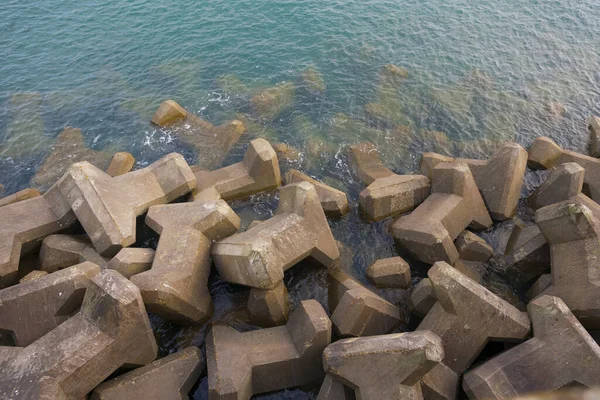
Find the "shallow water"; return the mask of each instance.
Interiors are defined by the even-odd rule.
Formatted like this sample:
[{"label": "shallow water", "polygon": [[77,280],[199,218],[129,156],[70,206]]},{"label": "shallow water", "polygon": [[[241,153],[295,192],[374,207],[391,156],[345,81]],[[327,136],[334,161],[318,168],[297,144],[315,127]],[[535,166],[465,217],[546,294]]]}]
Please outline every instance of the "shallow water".
[{"label": "shallow water", "polygon": [[[471,157],[487,157],[499,142],[510,139],[526,146],[537,136],[546,135],[568,148],[585,152],[588,141],[586,122],[591,113],[600,113],[600,26],[597,22],[597,3],[592,0],[519,1],[409,0],[328,1],[191,1],[3,0],[0,5],[0,176],[9,193],[25,188],[50,150],[54,139],[66,125],[81,128],[89,148],[132,152],[141,167],[172,151],[182,152],[190,163],[198,162],[195,151],[179,142],[173,133],[150,125],[149,120],[162,100],[172,99],[215,125],[242,117],[249,131],[231,152],[223,164],[239,161],[249,140],[259,135],[294,146],[301,153],[297,161],[283,161],[282,166],[299,168],[347,192],[354,207],[350,215],[331,223],[334,236],[353,252],[344,264],[364,281],[364,269],[376,259],[397,254],[384,222],[368,225],[360,221],[355,205],[362,186],[350,171],[343,148],[365,139],[377,143],[387,166],[400,173],[416,170],[420,150],[430,150]],[[216,303],[216,318],[246,329],[243,307],[247,291],[223,283],[215,276],[211,278],[211,291]],[[286,277],[293,304],[312,296],[326,304],[326,284],[323,271],[306,266],[291,269]],[[296,89],[282,112],[261,118],[251,108],[249,99],[264,88],[287,83]],[[203,341],[203,328],[180,328],[154,318],[163,353]],[[261,195],[235,206],[246,225],[253,219],[267,219],[277,206],[276,195]],[[503,266],[494,265],[485,284],[499,293],[518,287],[495,273]],[[382,66],[391,63],[403,67],[410,73],[404,81],[380,75]],[[511,223],[504,224],[494,233],[484,234],[500,253]],[[308,69],[312,77],[320,75],[326,87],[324,91],[311,91],[301,76]],[[310,395],[298,390],[276,394],[275,398],[305,398]],[[540,182],[540,174],[528,173],[525,194]],[[403,304],[405,293],[380,293]],[[206,398],[205,377],[193,397]],[[413,264],[415,281],[426,274],[423,268]],[[520,214],[530,219],[524,206]],[[443,131],[445,136],[428,131]]]}]

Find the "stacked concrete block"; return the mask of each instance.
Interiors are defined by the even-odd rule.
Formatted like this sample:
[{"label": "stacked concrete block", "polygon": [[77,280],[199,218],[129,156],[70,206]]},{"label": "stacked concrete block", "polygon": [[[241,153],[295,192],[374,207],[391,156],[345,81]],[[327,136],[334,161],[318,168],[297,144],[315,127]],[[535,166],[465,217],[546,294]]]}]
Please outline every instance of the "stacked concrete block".
[{"label": "stacked concrete block", "polygon": [[411,312],[421,318],[424,318],[437,301],[431,280],[428,278],[424,278],[415,286],[409,299],[408,307]]},{"label": "stacked concrete block", "polygon": [[547,179],[529,196],[527,200],[531,208],[536,210],[542,207],[567,200],[577,195],[582,192],[584,180],[585,170],[578,163],[570,162],[559,165],[553,169]]},{"label": "stacked concrete block", "polygon": [[311,183],[315,188],[319,197],[322,207],[326,215],[334,218],[341,217],[349,211],[349,207],[347,197],[345,193],[308,176],[292,168],[286,175],[286,184],[302,182],[304,181]]},{"label": "stacked concrete block", "polygon": [[128,279],[135,275],[148,270],[152,267],[155,255],[155,250],[148,248],[123,248],[106,264],[106,268],[115,270]]},{"label": "stacked concrete block", "polygon": [[28,188],[20,191],[8,196],[0,198],[0,207],[15,203],[21,201],[33,198],[41,195],[39,191],[35,189]]},{"label": "stacked concrete block", "polygon": [[286,287],[282,280],[274,289],[265,289],[251,288],[247,306],[250,317],[253,324],[263,327],[271,327],[285,324],[287,320],[289,311],[289,295]]},{"label": "stacked concrete block", "polygon": [[455,242],[456,247],[459,253],[459,257],[461,260],[487,262],[493,255],[493,249],[486,241],[470,231],[463,231],[458,237]]},{"label": "stacked concrete block", "polygon": [[109,165],[106,171],[107,174],[114,177],[124,174],[131,171],[135,163],[135,159],[131,153],[123,152],[116,152],[113,156]]},{"label": "stacked concrete block", "polygon": [[592,116],[589,123],[588,127],[590,134],[590,155],[597,158],[600,157],[600,118],[596,116]]},{"label": "stacked concrete block", "polygon": [[41,270],[51,273],[70,266],[87,261],[91,262],[103,268],[107,265],[108,259],[99,255],[95,250],[92,244],[85,235],[72,235],[56,234],[46,237],[42,243],[39,257]]},{"label": "stacked concrete block", "polygon": [[411,286],[411,273],[409,264],[405,260],[400,257],[390,257],[392,258],[380,259],[373,263],[366,271],[367,277],[379,288],[399,288],[406,289]]},{"label": "stacked concrete block", "polygon": [[523,221],[517,220],[507,244],[505,259],[506,263],[510,268],[507,272],[511,275],[515,275],[525,282],[535,279],[549,269],[550,265],[550,249],[547,241],[537,225],[526,225]]}]

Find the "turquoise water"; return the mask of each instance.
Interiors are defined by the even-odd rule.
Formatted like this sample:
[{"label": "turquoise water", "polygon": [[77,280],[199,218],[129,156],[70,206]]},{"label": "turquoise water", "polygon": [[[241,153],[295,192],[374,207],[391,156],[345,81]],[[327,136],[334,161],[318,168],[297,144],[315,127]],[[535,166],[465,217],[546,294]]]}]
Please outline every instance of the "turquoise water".
[{"label": "turquoise water", "polygon": [[[89,148],[133,152],[141,167],[174,150],[183,153],[191,164],[201,160],[167,130],[157,129],[148,122],[162,100],[172,99],[215,125],[243,117],[249,132],[233,149],[225,164],[241,159],[247,141],[258,135],[296,147],[301,156],[282,165],[300,168],[347,191],[354,205],[362,186],[349,171],[342,148],[360,140],[371,140],[379,146],[385,163],[398,173],[415,170],[420,150],[432,150],[466,156],[487,156],[502,140],[513,140],[527,146],[536,136],[545,135],[570,148],[585,152],[588,143],[587,118],[600,112],[600,26],[597,22],[597,2],[590,0],[483,0],[478,2],[459,0],[268,1],[246,0],[215,1],[91,0],[3,0],[0,4],[0,179],[9,193],[25,188],[50,149],[54,139],[66,125],[81,128]],[[331,221],[335,237],[354,249],[350,262],[359,276],[374,259],[396,254],[385,222],[371,225],[361,223],[355,210],[341,221]],[[251,109],[249,99],[264,88],[287,83],[296,87],[291,103],[276,115],[262,118]],[[322,272],[294,268],[285,278],[294,302],[313,296],[325,302],[326,286]],[[234,322],[248,293],[211,278],[211,290],[216,301],[216,319]],[[164,352],[203,341],[203,328],[182,329],[155,319]],[[246,224],[255,218],[268,218],[276,204],[276,198],[264,195],[234,206]],[[326,88],[316,92],[308,90],[300,75],[308,68],[321,76]],[[407,79],[390,81],[381,76],[381,67],[392,63],[409,71]],[[312,394],[299,390],[276,394],[276,398],[304,398]],[[205,397],[206,379],[195,392],[196,399]],[[401,300],[406,293],[385,293],[386,297]],[[425,273],[414,268],[415,280]],[[528,189],[538,177],[528,177]],[[22,149],[13,149],[15,136]],[[427,131],[441,131],[447,135],[432,135]],[[502,241],[489,236],[497,247]]]}]

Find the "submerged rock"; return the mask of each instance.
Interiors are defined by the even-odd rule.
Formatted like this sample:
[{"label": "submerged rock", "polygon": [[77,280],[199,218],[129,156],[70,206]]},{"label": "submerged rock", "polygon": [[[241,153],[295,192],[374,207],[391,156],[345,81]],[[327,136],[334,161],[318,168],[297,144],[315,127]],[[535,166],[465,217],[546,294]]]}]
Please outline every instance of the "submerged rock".
[{"label": "submerged rock", "polygon": [[284,111],[293,105],[296,89],[294,83],[290,82],[286,82],[266,89],[252,97],[250,101],[251,106],[254,112],[258,117],[269,120],[274,119]]},{"label": "submerged rock", "polygon": [[301,80],[303,85],[309,92],[314,93],[320,93],[325,91],[326,87],[325,83],[321,74],[314,66],[310,66],[303,70],[301,74]]}]

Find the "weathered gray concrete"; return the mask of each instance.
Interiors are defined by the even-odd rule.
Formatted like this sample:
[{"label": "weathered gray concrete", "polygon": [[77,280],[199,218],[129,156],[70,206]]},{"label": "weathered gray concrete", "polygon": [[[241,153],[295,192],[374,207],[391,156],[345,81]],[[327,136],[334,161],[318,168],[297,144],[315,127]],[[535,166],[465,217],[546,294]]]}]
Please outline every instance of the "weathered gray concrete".
[{"label": "weathered gray concrete", "polygon": [[0,246],[0,288],[16,283],[18,279],[18,271],[20,256],[29,253],[38,248],[43,238],[51,234],[56,233],[72,225],[76,221],[73,213],[68,211],[59,216],[54,212],[48,203],[45,196],[38,196],[33,198],[0,207]]},{"label": "weathered gray concrete", "polygon": [[239,229],[240,219],[224,200],[208,202],[180,203],[154,206],[150,207],[146,219],[146,224],[160,235],[159,241],[151,270],[131,276],[131,281],[138,286],[147,309],[167,319],[182,323],[201,323],[209,319],[213,313],[213,304],[207,287],[211,264],[210,251],[213,242],[231,235]]},{"label": "weathered gray concrete", "polygon": [[174,101],[170,100],[162,102],[152,118],[151,122],[159,126],[163,127],[173,123],[178,122],[186,118],[187,114],[186,110]]},{"label": "weathered gray concrete", "polygon": [[424,278],[415,286],[409,300],[408,306],[409,310],[420,318],[424,318],[437,301],[430,278]]},{"label": "weathered gray concrete", "polygon": [[546,239],[536,224],[527,226],[523,221],[517,219],[507,245],[505,261],[508,266],[507,273],[509,276],[517,278],[524,283],[535,279],[549,269],[550,265],[550,248]]},{"label": "weathered gray concrete", "polygon": [[553,169],[547,179],[529,196],[527,200],[530,207],[535,210],[545,206],[567,200],[581,193],[584,181],[585,169],[576,163],[571,162],[559,165]]},{"label": "weathered gray concrete", "polygon": [[589,123],[588,127],[590,134],[590,155],[597,158],[600,157],[600,118],[596,116],[592,116]]},{"label": "weathered gray concrete", "polygon": [[372,143],[364,142],[349,147],[349,154],[350,160],[359,178],[364,184],[369,185],[376,181],[378,179],[396,175],[396,174],[383,165],[376,148]]},{"label": "weathered gray concrete", "polygon": [[349,275],[338,269],[329,272],[329,289],[328,294],[330,311],[332,312],[331,319],[337,334],[341,336],[368,336],[388,333],[399,325],[403,320],[398,308],[389,302],[367,289]]},{"label": "weathered gray concrete", "polygon": [[400,257],[390,257],[392,258],[379,259],[369,266],[366,272],[368,278],[379,288],[401,288],[406,289],[411,286],[411,273],[409,264],[405,260]]},{"label": "weathered gray concrete", "polygon": [[103,383],[96,388],[91,396],[91,400],[124,400],[128,399],[153,400],[185,400],[189,399],[188,394],[206,367],[205,360],[199,348],[191,346],[172,354]]},{"label": "weathered gray concrete", "polygon": [[600,282],[598,278],[600,269],[600,220],[600,206],[586,196],[578,195],[564,202],[558,203],[539,209],[536,213],[536,221],[537,225],[550,245],[551,259],[552,285],[542,293],[561,298],[585,327],[589,329],[600,329]]},{"label": "weathered gray concrete", "polygon": [[414,400],[423,399],[420,380],[444,358],[444,351],[440,338],[430,332],[412,332],[341,340],[328,346],[323,353],[323,364],[326,373],[345,385],[355,390],[357,399],[365,400],[398,399]]},{"label": "weathered gray concrete", "polygon": [[90,262],[84,262],[55,273],[0,290],[0,330],[9,333],[15,346],[23,347],[27,346],[52,330],[72,316],[80,307],[86,290],[92,278],[100,272],[100,267]]},{"label": "weathered gray concrete", "polygon": [[574,383],[589,387],[600,386],[600,347],[578,321],[561,299],[549,296],[542,296],[532,302],[527,307],[533,326],[534,337],[527,341],[487,361],[465,374],[463,387],[471,399],[500,399],[540,391],[553,391]]},{"label": "weathered gray concrete", "polygon": [[88,261],[93,263],[103,268],[107,265],[108,259],[101,256],[96,252],[92,244],[85,235],[73,235],[55,234],[47,237],[43,240],[39,255],[40,263],[40,270],[51,273],[70,266]]},{"label": "weathered gray concrete", "polygon": [[492,222],[468,166],[463,163],[440,163],[433,169],[432,184],[432,194],[410,214],[399,218],[391,226],[390,230],[399,245],[405,249],[416,259],[425,263],[432,264],[438,261],[445,261],[452,264],[459,258],[459,253],[454,244],[454,239],[469,226],[473,229],[483,229],[489,227]]},{"label": "weathered gray concrete", "polygon": [[35,189],[28,188],[20,191],[8,196],[0,198],[0,207],[15,203],[21,201],[29,199],[35,197],[40,196],[40,192]]},{"label": "weathered gray concrete", "polygon": [[445,353],[444,364],[456,372],[461,373],[468,368],[488,342],[492,340],[496,341],[517,342],[526,338],[530,331],[530,322],[526,314],[520,311],[485,288],[465,276],[445,262],[437,262],[427,273],[432,283],[437,301],[416,330],[430,331],[436,334],[442,339]]},{"label": "weathered gray concrete", "polygon": [[329,267],[339,258],[339,252],[321,205],[315,187],[306,182],[284,186],[280,191],[279,205],[273,217],[248,230],[226,238],[215,244],[212,249],[213,260],[220,275],[225,281],[263,289],[273,289],[283,279],[284,271],[290,268],[300,261],[309,256],[324,266]]},{"label": "weathered gray concrete", "polygon": [[476,261],[487,262],[493,255],[493,249],[485,240],[473,233],[465,229],[456,239],[455,244],[459,254],[460,259],[468,261]]},{"label": "weathered gray concrete", "polygon": [[435,367],[426,374],[421,380],[421,388],[424,400],[456,400],[458,396],[459,380],[460,378],[458,374],[442,363],[438,363]]},{"label": "weathered gray concrete", "polygon": [[36,280],[46,276],[48,275],[48,272],[44,271],[36,270],[34,270],[29,273],[19,280],[19,283],[23,283]]},{"label": "weathered gray concrete", "polygon": [[527,153],[522,147],[515,143],[506,143],[488,160],[456,159],[432,153],[424,153],[421,162],[421,172],[427,176],[432,177],[434,167],[440,162],[463,162],[469,166],[491,216],[495,220],[503,221],[511,218],[515,215],[522,185],[527,162]]},{"label": "weathered gray concrete", "polygon": [[315,300],[307,300],[301,302],[291,315],[285,326],[271,328],[241,333],[228,326],[214,324],[206,339],[209,395],[209,399],[249,399],[253,395],[297,386],[323,379],[324,373],[321,358],[323,352],[331,341],[331,323],[321,305]]},{"label": "weathered gray concrete", "polygon": [[307,175],[295,169],[291,169],[286,175],[285,180],[287,184],[303,182],[304,181],[312,184],[317,192],[323,209],[326,215],[334,218],[341,217],[349,211],[349,206],[346,194],[343,192],[314,179]]},{"label": "weathered gray concrete", "polygon": [[107,174],[113,177],[121,175],[127,173],[131,171],[135,163],[135,159],[131,153],[125,152],[118,152],[114,154],[108,167],[106,170]]},{"label": "weathered gray concrete", "polygon": [[64,203],[69,205],[86,231],[98,253],[104,256],[114,256],[121,248],[131,246],[136,240],[135,227],[136,217],[145,213],[150,206],[167,203],[190,192],[196,186],[196,179],[187,163],[181,155],[173,153],[164,157],[147,167],[113,178],[87,162],[74,163],[66,173],[49,191],[45,196],[51,196],[49,202],[54,211],[59,215],[65,212]]},{"label": "weathered gray concrete", "polygon": [[263,327],[270,327],[282,325],[287,322],[289,310],[289,295],[285,285],[282,280],[275,288],[270,290],[254,288],[251,289],[247,306],[251,321],[255,325]]},{"label": "weathered gray concrete", "polygon": [[107,263],[106,268],[116,270],[128,279],[135,275],[148,270],[152,267],[155,255],[155,250],[148,248],[123,248]]},{"label": "weathered gray concrete", "polygon": [[62,400],[82,398],[122,365],[143,365],[153,361],[157,353],[157,347],[151,327],[138,290],[133,284],[115,271],[105,270],[93,278],[87,289],[80,312],[25,348],[11,347],[0,347],[0,399],[51,399]]},{"label": "weathered gray concrete", "polygon": [[251,141],[242,161],[217,170],[211,171],[200,170],[194,173],[197,179],[197,186],[192,195],[194,201],[201,201],[221,199],[228,201],[245,198],[253,194],[269,190],[276,190],[281,184],[281,176],[277,156],[269,142],[262,138]]}]

